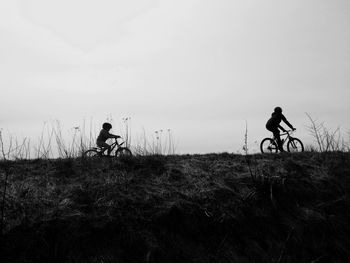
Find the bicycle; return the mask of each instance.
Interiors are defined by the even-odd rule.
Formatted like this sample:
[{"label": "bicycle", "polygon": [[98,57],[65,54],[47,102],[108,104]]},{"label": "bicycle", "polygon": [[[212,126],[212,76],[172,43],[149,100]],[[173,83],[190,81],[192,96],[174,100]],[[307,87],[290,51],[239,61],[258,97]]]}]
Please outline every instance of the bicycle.
[{"label": "bicycle", "polygon": [[[83,157],[108,157],[112,156],[121,157],[130,157],[132,156],[132,152],[131,151],[128,147],[122,146],[125,142],[119,143],[118,142],[116,137],[115,140],[111,145],[111,149],[110,152],[106,154],[108,151],[100,147],[93,147],[83,153]],[[115,150],[113,149],[118,148]]]},{"label": "bicycle", "polygon": [[[282,139],[281,137],[282,144],[282,148],[287,142],[287,148],[288,152],[303,152],[304,148],[303,144],[300,139],[293,137],[290,135],[293,131],[294,130],[289,130],[279,135],[282,136],[286,136],[286,138]],[[278,151],[278,146],[277,141],[275,137],[271,138],[265,138],[261,141],[260,145],[260,149],[262,153],[277,153]]]}]

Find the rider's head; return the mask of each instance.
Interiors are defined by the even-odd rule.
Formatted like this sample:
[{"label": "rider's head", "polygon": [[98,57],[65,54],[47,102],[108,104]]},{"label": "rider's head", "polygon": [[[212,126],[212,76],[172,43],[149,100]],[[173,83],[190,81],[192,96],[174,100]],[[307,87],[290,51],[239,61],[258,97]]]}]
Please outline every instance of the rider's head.
[{"label": "rider's head", "polygon": [[282,108],[280,107],[275,107],[274,110],[275,113],[282,113]]},{"label": "rider's head", "polygon": [[109,123],[103,123],[102,128],[105,130],[110,130],[112,127],[113,126]]}]

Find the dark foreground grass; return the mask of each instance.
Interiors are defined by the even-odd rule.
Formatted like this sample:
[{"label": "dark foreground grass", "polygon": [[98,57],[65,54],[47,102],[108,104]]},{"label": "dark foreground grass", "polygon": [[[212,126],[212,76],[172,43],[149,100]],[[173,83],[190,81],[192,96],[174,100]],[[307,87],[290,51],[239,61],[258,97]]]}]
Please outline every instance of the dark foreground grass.
[{"label": "dark foreground grass", "polygon": [[[244,156],[227,154],[190,155],[182,156],[148,156],[129,159],[67,159],[0,162],[1,190],[7,173],[8,183],[4,205],[3,233],[1,237],[1,262],[105,262],[309,262],[350,262],[350,153],[303,153],[297,154],[249,156],[250,170]],[[251,173],[256,177],[252,182]]]}]

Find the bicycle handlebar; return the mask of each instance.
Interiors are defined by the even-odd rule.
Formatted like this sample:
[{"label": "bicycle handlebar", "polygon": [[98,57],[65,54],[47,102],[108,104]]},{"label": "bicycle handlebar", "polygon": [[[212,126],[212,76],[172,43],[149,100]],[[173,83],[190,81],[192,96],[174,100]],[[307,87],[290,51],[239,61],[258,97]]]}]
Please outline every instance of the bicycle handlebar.
[{"label": "bicycle handlebar", "polygon": [[283,133],[279,134],[282,135],[283,135],[291,133],[295,131],[296,129],[292,130],[287,130]]},{"label": "bicycle handlebar", "polygon": [[113,138],[118,146],[120,146],[124,144],[125,142],[124,141],[120,143],[118,143],[118,139],[119,139],[123,138],[120,136],[119,137],[115,137]]}]

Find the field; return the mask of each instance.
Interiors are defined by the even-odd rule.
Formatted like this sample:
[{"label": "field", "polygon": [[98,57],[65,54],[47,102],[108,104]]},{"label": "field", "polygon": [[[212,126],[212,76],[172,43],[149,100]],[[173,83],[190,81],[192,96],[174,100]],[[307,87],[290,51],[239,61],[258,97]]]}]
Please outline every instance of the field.
[{"label": "field", "polygon": [[2,217],[1,254],[0,262],[89,262],[93,263],[122,262],[272,262],[350,262],[350,154],[342,152],[306,152],[297,154],[256,155],[212,154],[200,155],[142,156],[125,159],[104,158],[98,159],[73,158],[6,161],[0,161]]}]

